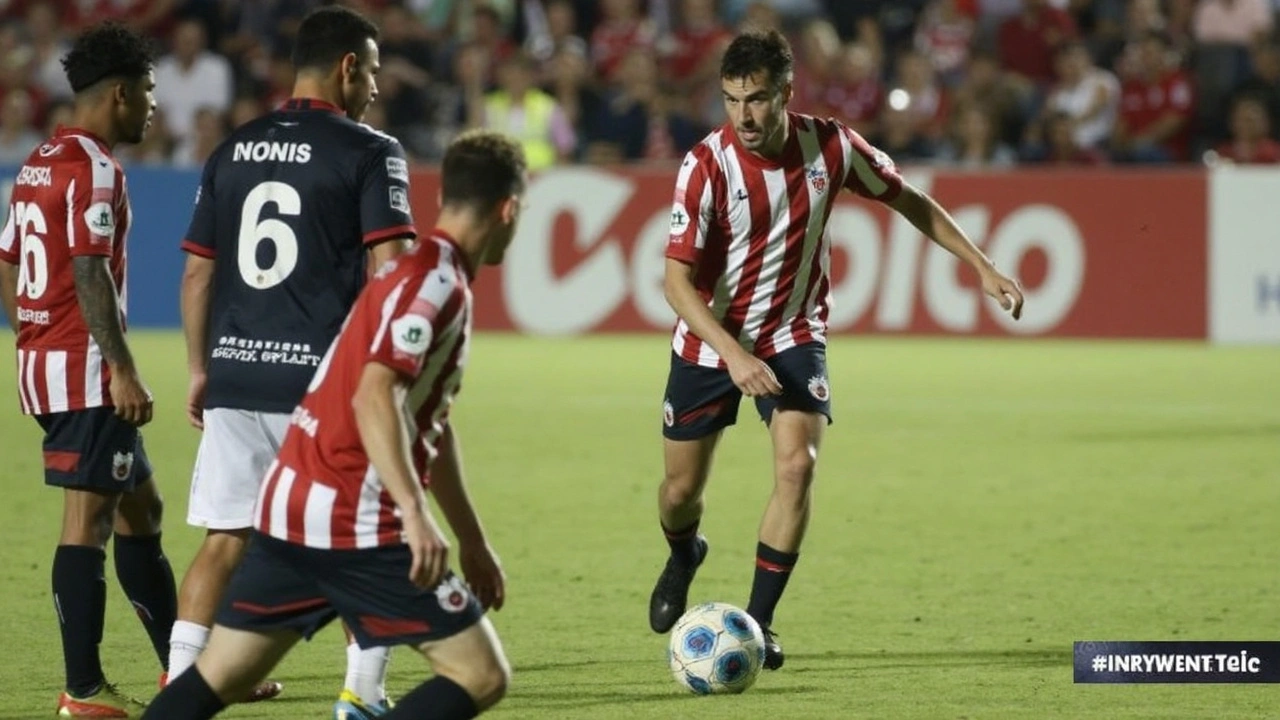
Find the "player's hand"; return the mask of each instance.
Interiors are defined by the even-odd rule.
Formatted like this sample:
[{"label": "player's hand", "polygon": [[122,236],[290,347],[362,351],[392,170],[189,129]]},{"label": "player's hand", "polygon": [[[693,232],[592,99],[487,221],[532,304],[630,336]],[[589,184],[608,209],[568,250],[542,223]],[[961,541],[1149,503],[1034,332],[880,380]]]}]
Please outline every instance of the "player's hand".
[{"label": "player's hand", "polygon": [[464,577],[471,591],[485,609],[501,610],[505,596],[505,575],[496,555],[487,542],[461,543],[459,550],[459,563]]},{"label": "player's hand", "polygon": [[203,421],[204,401],[207,378],[206,373],[192,373],[190,377],[186,409],[188,421],[194,427],[203,431]]},{"label": "player's hand", "polygon": [[153,401],[152,394],[143,383],[136,370],[112,368],[109,393],[117,416],[127,422],[136,426],[146,425],[152,419],[153,409]]},{"label": "player's hand", "polygon": [[411,552],[412,560],[409,575],[410,581],[422,588],[432,588],[440,582],[448,568],[448,543],[425,510],[414,512],[404,513],[403,522],[405,541]]},{"label": "player's hand", "polygon": [[757,397],[781,394],[782,388],[771,368],[763,360],[743,351],[725,359],[731,378],[736,386],[748,397]]},{"label": "player's hand", "polygon": [[998,301],[1003,309],[1010,311],[1015,320],[1020,319],[1024,300],[1023,290],[1017,280],[1008,277],[993,268],[989,267],[980,272],[983,289],[986,294]]}]

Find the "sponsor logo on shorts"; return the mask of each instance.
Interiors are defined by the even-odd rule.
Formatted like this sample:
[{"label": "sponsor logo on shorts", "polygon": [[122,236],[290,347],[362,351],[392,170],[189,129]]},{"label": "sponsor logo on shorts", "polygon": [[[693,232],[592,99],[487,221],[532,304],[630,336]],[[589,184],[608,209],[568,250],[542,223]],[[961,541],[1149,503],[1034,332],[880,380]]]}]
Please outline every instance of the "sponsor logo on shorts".
[{"label": "sponsor logo on shorts", "polygon": [[118,452],[113,454],[112,473],[113,478],[117,481],[122,482],[126,481],[130,476],[134,460],[134,452]]},{"label": "sponsor logo on shorts", "polygon": [[808,380],[808,391],[814,398],[821,402],[826,402],[829,398],[830,392],[827,378],[823,376],[814,376]]},{"label": "sponsor logo on shorts", "polygon": [[468,593],[461,580],[455,576],[443,582],[437,587],[435,592],[439,603],[442,609],[451,613],[458,613],[464,610],[468,604]]}]

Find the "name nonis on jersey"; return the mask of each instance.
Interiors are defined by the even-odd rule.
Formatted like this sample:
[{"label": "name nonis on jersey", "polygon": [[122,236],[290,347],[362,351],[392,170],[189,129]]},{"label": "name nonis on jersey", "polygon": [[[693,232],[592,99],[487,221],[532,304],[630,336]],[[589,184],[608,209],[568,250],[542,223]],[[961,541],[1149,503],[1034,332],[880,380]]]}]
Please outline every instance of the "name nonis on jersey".
[{"label": "name nonis on jersey", "polygon": [[234,147],[233,162],[278,162],[307,163],[311,158],[312,149],[310,143],[277,142],[259,141],[236,142]]},{"label": "name nonis on jersey", "polygon": [[47,187],[52,186],[52,168],[45,166],[24,166],[21,169],[15,181],[16,185],[22,185],[38,187]]}]

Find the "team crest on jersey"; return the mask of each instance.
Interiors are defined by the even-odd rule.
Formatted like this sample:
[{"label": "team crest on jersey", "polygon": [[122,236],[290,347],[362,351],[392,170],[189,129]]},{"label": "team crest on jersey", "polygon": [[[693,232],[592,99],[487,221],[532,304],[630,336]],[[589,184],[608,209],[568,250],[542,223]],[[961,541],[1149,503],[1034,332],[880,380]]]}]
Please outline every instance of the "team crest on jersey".
[{"label": "team crest on jersey", "polygon": [[670,233],[673,237],[683,235],[690,225],[690,217],[688,212],[683,203],[676,202],[672,209],[670,221]]},{"label": "team crest on jersey", "polygon": [[393,347],[399,353],[411,356],[418,356],[424,353],[429,347],[432,337],[431,329],[429,320],[421,315],[407,314],[393,321],[390,326]]},{"label": "team crest on jersey", "polygon": [[90,206],[84,215],[85,222],[94,235],[108,238],[114,235],[116,222],[114,212],[110,204],[106,202],[97,202]]},{"label": "team crest on jersey", "polygon": [[807,173],[807,177],[815,192],[821,194],[825,192],[828,182],[828,175],[826,171],[819,167],[811,167]]},{"label": "team crest on jersey", "polygon": [[808,380],[808,390],[815,399],[821,402],[825,402],[829,399],[830,393],[828,381],[825,376],[814,376]]},{"label": "team crest on jersey", "polygon": [[112,475],[115,480],[121,482],[125,481],[130,477],[134,460],[134,452],[117,452],[113,454],[112,471]]},{"label": "team crest on jersey", "polygon": [[442,609],[451,613],[457,613],[463,611],[468,605],[468,592],[459,577],[454,576],[437,586],[435,593]]},{"label": "team crest on jersey", "polygon": [[673,427],[675,422],[674,411],[673,407],[670,401],[665,401],[663,405],[663,422],[666,427]]}]

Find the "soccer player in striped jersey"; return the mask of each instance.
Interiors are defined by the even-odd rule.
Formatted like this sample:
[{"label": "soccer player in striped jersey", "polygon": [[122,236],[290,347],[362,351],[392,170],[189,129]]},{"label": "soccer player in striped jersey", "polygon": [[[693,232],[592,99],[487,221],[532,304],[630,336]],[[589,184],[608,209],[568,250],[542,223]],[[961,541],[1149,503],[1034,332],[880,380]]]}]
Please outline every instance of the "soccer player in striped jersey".
[{"label": "soccer player in striped jersey", "polygon": [[[382,267],[362,292],[295,411],[279,453],[266,474],[254,512],[254,530],[246,554],[231,581],[206,648],[193,667],[168,685],[148,708],[143,720],[207,720],[248,693],[293,646],[340,615],[363,647],[411,644],[425,656],[435,676],[399,700],[382,718],[470,719],[497,702],[505,691],[510,669],[485,610],[503,606],[505,579],[465,489],[457,441],[448,417],[466,365],[472,321],[471,278],[481,264],[499,264],[514,234],[525,183],[525,157],[516,142],[493,132],[475,131],[455,138],[442,161],[442,205],[436,229],[414,248]],[[459,542],[458,558],[465,582],[449,570],[447,544],[426,505],[424,486],[429,488]]]},{"label": "soccer player in striped jersey", "polygon": [[114,533],[114,560],[118,578],[146,628],[163,667],[167,659],[166,644],[176,613],[174,578],[161,546],[161,500],[138,429],[152,418],[152,395],[142,380],[126,337],[126,239],[132,219],[123,170],[111,152],[117,144],[141,142],[154,114],[154,53],[145,39],[120,25],[107,24],[94,27],[78,38],[62,62],[75,96],[72,127],[63,127],[31,153],[17,175],[0,241],[0,296],[17,335],[20,404],[44,429],[43,452],[46,484],[64,489],[63,527],[52,565],[52,586],[62,639],[67,684],[56,709],[60,717],[130,718],[131,703],[105,680],[99,653],[106,603],[105,546]]},{"label": "soccer player in striped jersey", "polygon": [[721,60],[721,80],[728,122],[688,152],[677,178],[666,257],[665,294],[677,316],[663,409],[665,475],[659,491],[659,518],[671,552],[650,597],[650,625],[655,632],[667,632],[685,611],[689,587],[709,548],[698,528],[703,510],[702,496],[720,433],[736,422],[741,397],[751,397],[773,440],[775,486],[761,522],[748,610],[765,632],[767,669],[782,667],[784,656],[772,626],[775,611],[796,562],[810,513],[810,491],[824,427],[831,422],[831,401],[825,354],[830,285],[827,222],[837,193],[843,189],[890,206],[932,240],[971,266],[978,274],[984,291],[1019,318],[1024,300],[1018,282],[1000,273],[935,200],[902,180],[891,159],[841,122],[789,112],[793,61],[787,41],[776,31],[745,33],[735,38]]}]

